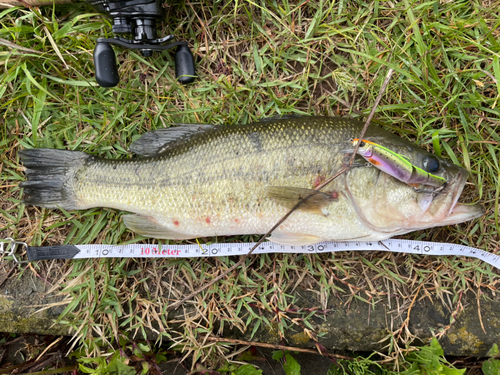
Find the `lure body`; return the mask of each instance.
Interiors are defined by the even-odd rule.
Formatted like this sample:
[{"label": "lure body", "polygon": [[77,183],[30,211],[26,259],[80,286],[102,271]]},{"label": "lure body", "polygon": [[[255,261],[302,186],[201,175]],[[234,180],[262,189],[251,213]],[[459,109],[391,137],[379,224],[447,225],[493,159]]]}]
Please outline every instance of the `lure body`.
[{"label": "lure body", "polygon": [[[437,176],[422,169],[414,165],[402,156],[378,144],[362,139],[358,152],[363,158],[380,170],[409,185],[425,185],[440,188],[444,187],[447,182],[443,177]],[[360,139],[352,139],[353,146],[356,146]]]}]

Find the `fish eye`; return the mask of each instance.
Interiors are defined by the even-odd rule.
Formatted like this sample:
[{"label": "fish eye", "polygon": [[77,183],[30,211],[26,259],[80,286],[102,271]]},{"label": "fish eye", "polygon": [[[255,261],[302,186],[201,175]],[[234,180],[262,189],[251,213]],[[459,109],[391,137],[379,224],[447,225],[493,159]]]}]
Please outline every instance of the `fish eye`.
[{"label": "fish eye", "polygon": [[433,173],[439,170],[440,166],[440,162],[439,161],[436,157],[432,156],[426,156],[423,160],[423,166],[424,170],[430,173]]},{"label": "fish eye", "polygon": [[359,145],[359,147],[364,147],[365,146],[365,142],[363,141],[361,141]]}]

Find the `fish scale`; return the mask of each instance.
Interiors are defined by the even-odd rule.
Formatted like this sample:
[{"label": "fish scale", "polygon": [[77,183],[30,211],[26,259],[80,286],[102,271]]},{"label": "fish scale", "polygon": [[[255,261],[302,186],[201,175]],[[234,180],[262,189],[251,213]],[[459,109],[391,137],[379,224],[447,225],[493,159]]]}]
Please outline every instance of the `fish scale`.
[{"label": "fish scale", "polygon": [[[153,156],[119,160],[107,160],[85,154],[56,150],[27,150],[20,152],[27,169],[28,181],[24,182],[26,202],[42,206],[81,209],[96,207],[108,207],[134,213],[123,218],[130,229],[146,236],[175,239],[184,239],[197,237],[265,233],[294,205],[304,199],[315,186],[341,169],[347,154],[352,148],[351,139],[358,136],[363,126],[361,122],[349,119],[322,117],[300,117],[233,126],[216,126],[197,129],[188,126],[155,132],[142,136],[131,148],[150,155],[153,147],[159,147],[164,151]],[[435,198],[429,210],[423,212],[417,203],[422,199],[412,188],[373,167],[359,166],[335,180],[323,190],[333,199],[319,199],[314,205],[307,201],[280,226],[271,238],[279,243],[306,244],[327,240],[378,240],[415,230],[465,221],[483,214],[480,207],[455,205],[466,179],[466,171],[441,158],[443,168],[439,173],[450,182],[445,191]],[[429,154],[415,145],[372,125],[363,138],[399,152],[418,167]],[[278,198],[268,196],[270,186],[278,193]],[[57,176],[52,180],[47,179],[47,172]],[[47,199],[48,191],[52,191],[53,198]],[[46,190],[37,190],[41,182]]]}]

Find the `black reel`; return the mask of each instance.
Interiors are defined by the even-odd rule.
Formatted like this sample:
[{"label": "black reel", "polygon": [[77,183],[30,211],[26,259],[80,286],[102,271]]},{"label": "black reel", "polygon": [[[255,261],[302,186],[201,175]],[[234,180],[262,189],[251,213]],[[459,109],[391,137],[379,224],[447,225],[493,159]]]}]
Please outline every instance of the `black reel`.
[{"label": "black reel", "polygon": [[85,0],[99,11],[108,14],[113,20],[113,33],[118,34],[132,34],[134,39],[128,39],[121,37],[116,37],[112,39],[104,38],[98,38],[94,54],[96,80],[101,87],[114,87],[119,83],[119,78],[115,54],[110,44],[114,44],[127,48],[139,50],[143,56],[147,57],[151,56],[153,51],[161,51],[176,48],[175,57],[175,73],[179,83],[186,84],[195,81],[195,68],[193,55],[186,42],[180,41],[164,45],[162,44],[172,40],[175,36],[171,35],[161,38],[157,38],[156,29],[156,23],[161,20],[163,13],[160,0],[124,0],[120,1],[98,0]]}]

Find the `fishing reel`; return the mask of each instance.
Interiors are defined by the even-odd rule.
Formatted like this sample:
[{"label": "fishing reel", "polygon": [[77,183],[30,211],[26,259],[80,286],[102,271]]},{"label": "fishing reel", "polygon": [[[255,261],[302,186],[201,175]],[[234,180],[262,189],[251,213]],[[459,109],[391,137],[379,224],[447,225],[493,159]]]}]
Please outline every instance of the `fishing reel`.
[{"label": "fishing reel", "polygon": [[103,87],[113,87],[117,85],[120,79],[118,73],[115,54],[110,44],[118,45],[126,48],[139,50],[143,56],[148,57],[152,55],[153,51],[161,51],[176,48],[175,55],[175,72],[177,80],[184,85],[193,82],[195,78],[195,68],[193,55],[186,42],[180,41],[164,45],[173,39],[175,35],[170,35],[157,39],[156,24],[162,19],[163,11],[161,0],[85,0],[99,11],[111,17],[113,21],[112,31],[116,34],[132,34],[132,39],[117,36],[113,38],[98,38],[94,53],[95,74],[97,83]]}]

